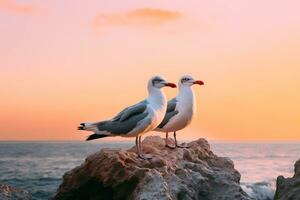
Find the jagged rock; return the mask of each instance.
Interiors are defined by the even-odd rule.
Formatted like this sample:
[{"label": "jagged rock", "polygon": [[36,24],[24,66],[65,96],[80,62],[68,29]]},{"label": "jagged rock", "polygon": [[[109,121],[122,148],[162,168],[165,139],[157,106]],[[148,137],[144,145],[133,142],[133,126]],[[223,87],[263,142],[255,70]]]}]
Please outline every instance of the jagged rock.
[{"label": "jagged rock", "polygon": [[87,200],[91,199],[112,200],[130,199],[139,200],[225,200],[249,200],[251,199],[241,188],[239,184],[240,178],[239,172],[234,169],[233,162],[227,158],[218,157],[213,154],[207,141],[203,139],[199,139],[188,144],[189,149],[178,148],[173,150],[166,148],[164,140],[158,136],[146,137],[143,143],[143,153],[151,153],[154,157],[150,160],[142,160],[138,158],[135,152],[135,147],[127,151],[119,149],[104,149],[88,157],[83,164],[68,172],[64,175],[62,183],[53,199],[58,200]]},{"label": "jagged rock", "polygon": [[3,200],[31,200],[31,197],[30,193],[22,189],[17,188],[7,185],[0,184],[0,199]]},{"label": "jagged rock", "polygon": [[300,158],[295,164],[295,173],[293,177],[289,178],[285,178],[282,176],[278,176],[276,186],[276,191],[275,195],[274,200],[300,200]]}]

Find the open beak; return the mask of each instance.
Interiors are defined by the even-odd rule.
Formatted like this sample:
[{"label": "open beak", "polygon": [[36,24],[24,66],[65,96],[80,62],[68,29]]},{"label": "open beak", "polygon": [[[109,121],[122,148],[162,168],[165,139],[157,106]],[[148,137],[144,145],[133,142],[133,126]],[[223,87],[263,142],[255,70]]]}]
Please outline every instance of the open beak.
[{"label": "open beak", "polygon": [[163,84],[168,87],[175,88],[177,87],[176,84],[168,82]]},{"label": "open beak", "polygon": [[195,83],[193,84],[204,85],[204,82],[199,80],[197,80],[193,82]]}]

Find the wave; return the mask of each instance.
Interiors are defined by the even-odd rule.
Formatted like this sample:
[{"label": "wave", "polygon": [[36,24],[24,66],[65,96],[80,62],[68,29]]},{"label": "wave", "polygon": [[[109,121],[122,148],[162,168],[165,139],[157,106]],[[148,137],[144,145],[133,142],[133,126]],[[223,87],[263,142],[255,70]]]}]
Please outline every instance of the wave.
[{"label": "wave", "polygon": [[244,191],[251,197],[257,200],[273,200],[275,192],[275,191],[270,183],[266,182],[258,182],[256,183],[241,183],[241,186]]}]

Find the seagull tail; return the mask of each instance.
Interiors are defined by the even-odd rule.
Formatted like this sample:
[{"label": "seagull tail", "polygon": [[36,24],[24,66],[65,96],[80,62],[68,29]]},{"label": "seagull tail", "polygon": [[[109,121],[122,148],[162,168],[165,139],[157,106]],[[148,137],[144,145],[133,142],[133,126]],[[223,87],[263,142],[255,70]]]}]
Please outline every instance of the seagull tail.
[{"label": "seagull tail", "polygon": [[81,123],[79,127],[78,126],[78,130],[83,130],[96,132],[97,130],[97,125],[94,123]]},{"label": "seagull tail", "polygon": [[91,131],[95,133],[90,135],[89,135],[87,139],[86,139],[87,141],[96,139],[105,137],[109,136],[108,132],[104,131],[99,131],[97,125],[99,125],[99,123],[81,123],[79,127],[78,126],[78,130],[82,130]]}]

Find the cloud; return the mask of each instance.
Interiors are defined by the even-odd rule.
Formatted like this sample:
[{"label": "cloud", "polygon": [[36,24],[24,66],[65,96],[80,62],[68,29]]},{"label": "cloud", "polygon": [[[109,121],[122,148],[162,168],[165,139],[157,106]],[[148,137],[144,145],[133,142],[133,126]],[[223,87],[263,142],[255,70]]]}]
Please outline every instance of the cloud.
[{"label": "cloud", "polygon": [[108,26],[139,26],[137,27],[144,26],[160,26],[167,23],[174,22],[182,18],[183,16],[181,12],[162,9],[150,8],[141,8],[133,10],[126,12],[106,14],[100,14],[95,17],[94,24],[95,28],[98,29],[101,27]]},{"label": "cloud", "polygon": [[36,9],[33,5],[27,4],[22,4],[15,2],[17,1],[11,0],[0,0],[0,10],[8,11],[9,12],[18,14],[22,14],[26,15],[34,13],[36,10]]}]

